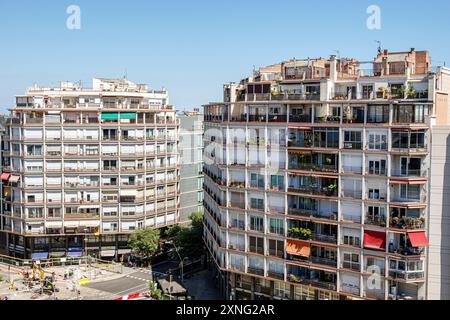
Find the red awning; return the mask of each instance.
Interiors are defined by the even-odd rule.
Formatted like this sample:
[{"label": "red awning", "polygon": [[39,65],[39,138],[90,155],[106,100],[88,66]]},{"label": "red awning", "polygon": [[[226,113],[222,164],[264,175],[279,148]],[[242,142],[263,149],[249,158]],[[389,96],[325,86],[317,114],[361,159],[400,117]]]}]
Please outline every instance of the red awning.
[{"label": "red awning", "polygon": [[412,246],[413,247],[417,248],[418,247],[427,247],[429,246],[429,242],[424,231],[419,231],[421,232],[408,232],[408,236]]},{"label": "red awning", "polygon": [[364,231],[364,247],[369,249],[380,250],[384,250],[386,247],[386,235],[384,232],[380,232],[368,230]]},{"label": "red awning", "polygon": [[9,179],[11,175],[10,173],[3,173],[1,176],[1,180],[5,181],[9,180]]}]

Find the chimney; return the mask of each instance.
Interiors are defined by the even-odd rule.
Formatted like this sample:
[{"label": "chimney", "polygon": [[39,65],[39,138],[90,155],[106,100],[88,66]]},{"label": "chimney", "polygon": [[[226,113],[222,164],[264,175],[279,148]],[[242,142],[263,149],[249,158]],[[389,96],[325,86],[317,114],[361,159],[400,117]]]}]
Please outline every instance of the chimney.
[{"label": "chimney", "polygon": [[390,71],[389,73],[389,69],[388,58],[387,57],[383,57],[382,62],[382,75],[384,76],[389,75]]},{"label": "chimney", "polygon": [[388,55],[388,49],[384,49],[384,55]]},{"label": "chimney", "polygon": [[338,76],[337,72],[337,62],[336,55],[332,55],[330,58],[330,78],[332,81],[336,81]]}]

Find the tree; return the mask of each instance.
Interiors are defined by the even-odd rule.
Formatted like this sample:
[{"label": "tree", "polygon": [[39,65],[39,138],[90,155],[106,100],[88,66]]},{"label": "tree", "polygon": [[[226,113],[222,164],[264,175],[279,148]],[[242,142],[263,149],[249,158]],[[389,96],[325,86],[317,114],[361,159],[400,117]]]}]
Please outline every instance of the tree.
[{"label": "tree", "polygon": [[147,259],[153,255],[159,249],[160,231],[157,229],[150,228],[141,229],[136,231],[131,235],[128,243],[133,252],[142,257]]},{"label": "tree", "polygon": [[179,232],[174,241],[179,250],[181,257],[183,258],[187,257],[193,260],[199,258],[203,255],[204,251],[203,238],[203,213],[199,212],[194,212],[190,217],[191,223],[191,227],[181,227]]},{"label": "tree", "polygon": [[177,224],[170,227],[166,230],[165,235],[168,237],[166,238],[172,239],[176,238],[182,230],[183,228],[183,227]]}]

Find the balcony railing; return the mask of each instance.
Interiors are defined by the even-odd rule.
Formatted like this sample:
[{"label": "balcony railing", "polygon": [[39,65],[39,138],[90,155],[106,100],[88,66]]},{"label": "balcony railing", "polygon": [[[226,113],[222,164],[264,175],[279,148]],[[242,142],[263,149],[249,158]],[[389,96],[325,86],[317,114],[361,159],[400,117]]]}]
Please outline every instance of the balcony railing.
[{"label": "balcony railing", "polygon": [[330,189],[326,187],[320,188],[312,186],[292,186],[288,188],[288,192],[304,194],[317,195],[322,196],[337,197],[337,190],[335,189]]},{"label": "balcony railing", "polygon": [[298,123],[310,123],[312,122],[312,118],[311,114],[306,114],[304,115],[290,115],[289,118],[289,122]]},{"label": "balcony railing", "polygon": [[322,234],[312,233],[311,238],[311,240],[319,242],[332,243],[337,243],[337,235],[326,235]]},{"label": "balcony railing", "polygon": [[305,217],[309,217],[321,219],[327,219],[335,221],[337,220],[337,212],[330,213],[329,215],[325,215],[320,213],[320,212],[313,210],[307,210],[301,209],[289,208],[288,211],[289,215],[292,215]]},{"label": "balcony railing", "polygon": [[425,279],[425,275],[424,271],[420,271],[414,272],[406,271],[390,270],[389,273],[389,277],[393,278],[394,279],[399,279],[407,281],[412,281],[423,280]]},{"label": "balcony railing", "polygon": [[357,263],[349,261],[343,261],[342,264],[342,268],[351,270],[360,272],[360,267],[361,267],[360,263]]},{"label": "balcony railing", "polygon": [[383,216],[375,216],[367,215],[365,218],[365,224],[375,225],[378,226],[385,227],[386,225],[386,218]]},{"label": "balcony railing", "polygon": [[247,272],[253,274],[261,276],[264,276],[264,271],[265,270],[251,267],[248,267],[247,270]]},{"label": "balcony railing", "polygon": [[391,217],[390,222],[390,228],[405,229],[413,230],[418,229],[424,229],[425,227],[425,218],[421,217]]},{"label": "balcony railing", "polygon": [[310,259],[311,262],[315,264],[325,265],[327,266],[336,267],[337,265],[337,260],[333,259],[318,257],[311,256]]}]

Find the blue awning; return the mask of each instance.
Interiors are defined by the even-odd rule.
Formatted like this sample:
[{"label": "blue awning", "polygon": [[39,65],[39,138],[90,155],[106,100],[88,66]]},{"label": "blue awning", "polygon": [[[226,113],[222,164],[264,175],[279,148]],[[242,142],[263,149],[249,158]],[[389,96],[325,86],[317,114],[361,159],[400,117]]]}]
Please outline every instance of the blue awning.
[{"label": "blue awning", "polygon": [[35,252],[37,253],[32,253],[31,259],[34,260],[43,260],[48,259],[48,257],[49,253],[47,252]]}]

